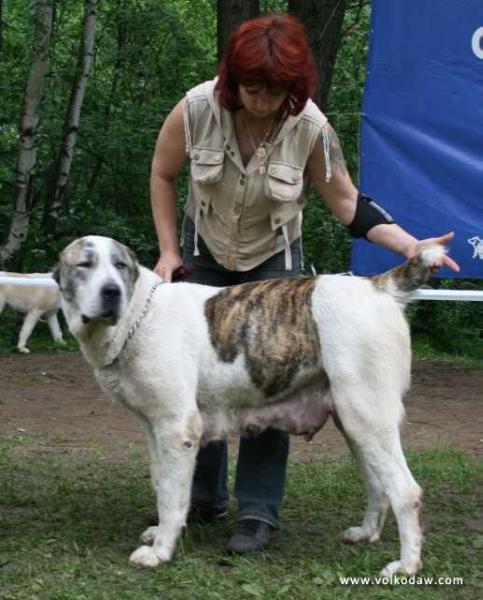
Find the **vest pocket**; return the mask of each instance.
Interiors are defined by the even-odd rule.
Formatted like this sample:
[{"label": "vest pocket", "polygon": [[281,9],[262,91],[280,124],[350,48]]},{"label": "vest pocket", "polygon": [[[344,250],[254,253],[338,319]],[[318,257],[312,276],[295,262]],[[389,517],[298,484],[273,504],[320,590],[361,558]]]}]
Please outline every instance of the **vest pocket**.
[{"label": "vest pocket", "polygon": [[265,182],[265,194],[270,198],[278,201],[287,202],[295,201],[302,195],[304,186],[303,169],[299,167],[277,162],[271,162],[268,167]]},{"label": "vest pocket", "polygon": [[195,182],[203,184],[209,184],[219,182],[222,178],[223,174],[224,152],[225,151],[221,150],[193,147],[191,154],[191,165],[190,169],[192,178]]}]

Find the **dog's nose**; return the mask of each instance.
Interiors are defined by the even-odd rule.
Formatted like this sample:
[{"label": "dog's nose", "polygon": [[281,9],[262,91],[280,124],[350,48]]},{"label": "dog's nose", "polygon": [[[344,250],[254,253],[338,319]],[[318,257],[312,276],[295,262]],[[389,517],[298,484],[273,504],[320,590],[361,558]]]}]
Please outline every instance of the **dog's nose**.
[{"label": "dog's nose", "polygon": [[109,300],[115,300],[120,298],[121,294],[121,290],[119,286],[115,283],[107,283],[102,287],[101,291],[101,295],[104,299]]}]

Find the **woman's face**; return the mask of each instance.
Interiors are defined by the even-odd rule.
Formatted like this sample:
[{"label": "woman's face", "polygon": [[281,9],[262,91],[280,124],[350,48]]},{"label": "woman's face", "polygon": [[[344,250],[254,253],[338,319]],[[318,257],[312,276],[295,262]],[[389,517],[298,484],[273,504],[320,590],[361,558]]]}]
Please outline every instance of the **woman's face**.
[{"label": "woman's face", "polygon": [[268,87],[257,84],[251,84],[247,85],[238,85],[240,100],[246,110],[255,118],[264,118],[275,114],[279,109],[287,97],[288,93],[286,89],[282,88]]}]

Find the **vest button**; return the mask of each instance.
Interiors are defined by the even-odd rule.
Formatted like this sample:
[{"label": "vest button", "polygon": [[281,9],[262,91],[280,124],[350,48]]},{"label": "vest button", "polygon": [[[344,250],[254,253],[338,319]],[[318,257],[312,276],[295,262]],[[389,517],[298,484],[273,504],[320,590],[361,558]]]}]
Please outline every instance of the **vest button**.
[{"label": "vest button", "polygon": [[277,224],[279,224],[281,221],[281,219],[277,217],[277,218],[274,219],[274,223]]},{"label": "vest button", "polygon": [[194,153],[193,158],[195,161],[199,160],[200,156],[199,154],[195,154]]},{"label": "vest button", "polygon": [[299,181],[299,176],[297,175],[293,175],[292,178],[292,182],[296,183],[297,182]]}]

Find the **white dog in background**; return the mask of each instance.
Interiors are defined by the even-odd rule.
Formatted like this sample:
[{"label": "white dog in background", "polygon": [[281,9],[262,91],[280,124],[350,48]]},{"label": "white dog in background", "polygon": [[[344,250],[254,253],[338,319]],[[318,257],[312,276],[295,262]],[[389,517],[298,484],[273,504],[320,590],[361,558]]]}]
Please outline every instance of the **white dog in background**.
[{"label": "white dog in background", "polygon": [[219,289],[190,283],[165,284],[156,274],[138,264],[132,252],[110,238],[91,236],[74,241],[62,253],[54,275],[60,286],[63,310],[70,328],[103,389],[135,413],[148,434],[152,481],[157,497],[159,525],[146,530],[141,537],[143,544],[130,556],[131,563],[151,568],[171,558],[189,509],[192,477],[199,445],[235,433],[254,433],[272,426],[295,434],[314,435],[331,414],[358,460],[366,486],[368,501],[362,524],[345,530],[346,541],[378,541],[389,505],[396,515],[400,540],[400,556],[382,571],[387,577],[397,573],[412,574],[420,569],[422,537],[420,522],[421,490],[408,469],[401,445],[399,428],[404,414],[402,398],[409,386],[411,358],[409,329],[402,310],[411,292],[425,283],[434,265],[439,264],[445,251],[439,245],[429,247],[412,260],[380,276],[370,278],[329,275],[263,281]]},{"label": "white dog in background", "polygon": [[[58,288],[54,286],[21,285],[3,284],[0,279],[0,314],[6,305],[19,312],[25,314],[25,316],[18,339],[17,348],[21,353],[29,353],[27,342],[38,320],[43,318],[47,321],[50,331],[55,342],[65,344],[57,315],[60,308],[60,294]],[[0,277],[47,279],[52,278],[52,273],[26,274],[6,272],[0,271]]]}]

